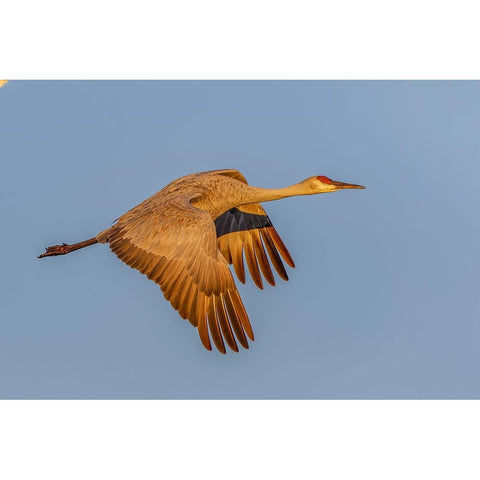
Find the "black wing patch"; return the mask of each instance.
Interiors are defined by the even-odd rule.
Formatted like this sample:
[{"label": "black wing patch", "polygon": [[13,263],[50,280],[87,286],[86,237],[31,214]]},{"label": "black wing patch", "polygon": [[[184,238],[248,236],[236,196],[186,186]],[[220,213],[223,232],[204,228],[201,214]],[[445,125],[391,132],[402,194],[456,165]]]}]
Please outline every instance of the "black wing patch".
[{"label": "black wing patch", "polygon": [[271,227],[273,226],[268,216],[264,215],[259,215],[242,212],[236,208],[234,208],[219,216],[215,221],[217,238],[229,233],[250,230],[265,227]]}]

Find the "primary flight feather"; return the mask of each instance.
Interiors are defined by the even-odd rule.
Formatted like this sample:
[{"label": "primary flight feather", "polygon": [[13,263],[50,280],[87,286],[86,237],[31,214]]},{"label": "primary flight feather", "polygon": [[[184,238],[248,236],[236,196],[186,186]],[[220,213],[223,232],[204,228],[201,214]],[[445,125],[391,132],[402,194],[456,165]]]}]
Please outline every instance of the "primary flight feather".
[{"label": "primary flight feather", "polygon": [[270,263],[282,279],[289,280],[283,262],[294,268],[293,259],[270,221],[261,203],[292,196],[326,193],[342,189],[360,189],[366,187],[334,181],[324,176],[314,176],[289,187],[277,189],[267,189],[250,186],[240,171],[231,169],[203,172],[182,177],[172,182],[161,190],[120,217],[115,224],[91,239],[72,245],[65,244],[48,247],[39,258],[66,254],[96,243],[108,243],[111,249],[123,262],[138,270],[159,285],[166,298],[180,315],[198,329],[201,342],[208,350],[212,350],[212,340],[219,352],[226,353],[225,342],[233,351],[238,352],[238,343],[248,349],[248,339],[254,340],[253,330],[229,267],[231,263],[239,280],[245,282],[244,257],[251,276],[258,287],[263,288],[262,276],[271,286],[276,284]]}]

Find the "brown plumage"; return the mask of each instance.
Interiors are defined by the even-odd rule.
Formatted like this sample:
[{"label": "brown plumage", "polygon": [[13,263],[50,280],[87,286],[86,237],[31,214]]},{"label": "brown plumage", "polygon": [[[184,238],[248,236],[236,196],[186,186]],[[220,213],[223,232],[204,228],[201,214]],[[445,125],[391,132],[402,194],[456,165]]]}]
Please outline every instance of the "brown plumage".
[{"label": "brown plumage", "polygon": [[253,341],[254,337],[249,319],[229,268],[231,263],[240,282],[245,283],[245,263],[256,285],[263,289],[263,278],[272,285],[276,285],[271,265],[281,278],[289,280],[283,262],[294,268],[294,261],[260,203],[290,196],[324,193],[346,188],[365,188],[361,186],[333,181],[324,176],[311,177],[298,184],[282,189],[263,189],[249,186],[244,176],[237,170],[217,170],[193,174],[177,179],[149,198],[120,217],[114,225],[87,241],[71,245],[63,244],[48,248],[40,257],[62,255],[95,243],[108,243],[111,249],[123,262],[138,270],[159,285],[165,297],[180,314],[198,329],[201,342],[210,351],[213,343],[220,352],[226,353],[225,343],[234,351],[238,351],[238,343],[248,349],[248,338]]}]

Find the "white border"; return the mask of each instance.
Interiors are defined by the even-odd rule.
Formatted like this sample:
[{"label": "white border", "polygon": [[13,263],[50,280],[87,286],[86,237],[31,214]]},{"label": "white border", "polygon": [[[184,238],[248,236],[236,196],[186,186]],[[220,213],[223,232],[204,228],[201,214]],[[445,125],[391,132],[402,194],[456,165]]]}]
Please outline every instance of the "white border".
[{"label": "white border", "polygon": [[478,458],[479,404],[471,401],[176,401],[4,401],[0,409],[0,450],[2,454],[0,477],[10,480],[23,479],[158,479],[242,479],[246,478],[343,479],[448,479],[477,480],[480,473]]},{"label": "white border", "polygon": [[414,0],[391,1],[381,0],[338,0],[334,1],[306,0],[246,0],[238,1],[216,0],[138,0],[134,2],[103,0],[85,0],[81,2],[66,2],[62,0],[18,0],[2,3],[0,19],[0,78],[75,79],[109,78],[116,79],[267,79],[284,79],[457,78],[474,79],[480,77],[480,64],[477,60],[480,41],[478,2],[467,0],[446,1]]}]

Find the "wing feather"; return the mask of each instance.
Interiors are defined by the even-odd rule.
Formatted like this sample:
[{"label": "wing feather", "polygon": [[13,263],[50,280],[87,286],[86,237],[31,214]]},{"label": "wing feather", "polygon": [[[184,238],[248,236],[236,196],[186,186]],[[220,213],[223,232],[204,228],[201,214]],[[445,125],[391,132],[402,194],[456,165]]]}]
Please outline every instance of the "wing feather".
[{"label": "wing feather", "polygon": [[262,206],[258,204],[249,204],[227,211],[215,220],[218,247],[229,264],[233,265],[236,275],[241,282],[245,284],[245,271],[243,259],[245,258],[251,276],[257,286],[261,289],[263,288],[262,276],[260,270],[267,282],[274,286],[275,280],[270,265],[270,261],[282,279],[288,280],[288,276],[282,261],[282,257],[289,266],[294,268],[295,264],[287,248],[276,231]]},{"label": "wing feather", "polygon": [[215,297],[216,307],[216,311],[218,316],[218,320],[223,334],[223,336],[232,350],[238,352],[238,349],[232,329],[228,320],[228,315],[225,308],[224,302],[223,295]]},{"label": "wing feather", "polygon": [[266,280],[273,286],[275,286],[275,280],[263,246],[262,242],[260,238],[260,234],[258,230],[251,230],[250,234],[252,238],[253,249],[255,252],[258,263]]},{"label": "wing feather", "polygon": [[227,293],[225,297],[225,303],[231,323],[233,329],[237,338],[242,346],[247,349],[249,348],[247,339],[243,330],[242,323],[236,310],[235,309],[231,296]]},{"label": "wing feather", "polygon": [[243,328],[249,338],[253,341],[254,337],[253,330],[249,321],[249,319],[237,290],[232,290],[227,292],[232,300],[235,310]]},{"label": "wing feather", "polygon": [[[191,198],[183,194],[172,194],[168,197],[161,199],[161,205],[156,205],[150,200],[139,205],[120,218],[115,225],[97,236],[98,242],[109,243],[111,249],[122,261],[135,268],[159,285],[165,297],[179,313],[184,318],[197,327],[201,342],[208,350],[212,349],[211,338],[219,352],[226,353],[225,343],[234,351],[238,351],[235,335],[243,347],[248,348],[248,344],[245,334],[253,341],[253,334],[249,320],[226,260],[218,247],[215,226],[210,214],[193,206],[190,202]],[[239,243],[240,253],[242,247]]]},{"label": "wing feather", "polygon": [[288,276],[279,254],[271,237],[267,231],[267,229],[262,229],[260,232],[262,239],[267,250],[273,265],[275,269],[281,278],[288,281]]},{"label": "wing feather", "polygon": [[236,236],[232,239],[228,238],[226,239],[228,243],[229,247],[232,251],[232,261],[234,268],[236,274],[241,283],[245,283],[246,279],[245,272],[243,257],[243,245],[240,236]]},{"label": "wing feather", "polygon": [[245,234],[242,231],[242,240],[246,259],[249,271],[254,281],[258,288],[263,289],[263,284],[262,279],[257,262],[251,234]]},{"label": "wing feather", "polygon": [[214,296],[208,299],[208,303],[209,303],[207,311],[209,329],[212,337],[217,348],[221,353],[225,354],[226,352],[225,347],[220,330],[219,322],[217,318],[215,300],[218,297]]}]

